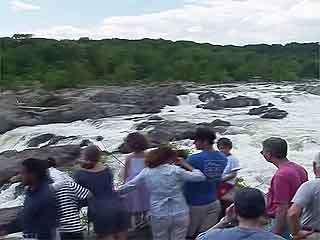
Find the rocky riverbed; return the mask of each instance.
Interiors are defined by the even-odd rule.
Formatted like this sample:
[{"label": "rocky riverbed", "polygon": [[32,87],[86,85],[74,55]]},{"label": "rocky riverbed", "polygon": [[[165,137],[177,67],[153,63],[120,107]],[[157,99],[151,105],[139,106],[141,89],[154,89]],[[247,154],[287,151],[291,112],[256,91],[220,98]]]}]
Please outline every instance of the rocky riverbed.
[{"label": "rocky riverbed", "polygon": [[180,84],[175,84],[167,86],[147,87],[117,87],[78,89],[72,89],[53,92],[42,90],[4,91],[0,93],[0,119],[1,123],[0,130],[0,134],[21,126],[30,126],[54,123],[67,123],[79,120],[94,119],[124,115],[148,113],[158,113],[165,105],[174,106],[179,105],[179,100],[177,96],[188,93],[187,89]]},{"label": "rocky riverbed", "polygon": [[[192,149],[192,137],[195,127],[204,126],[214,129],[221,136],[231,137],[235,146],[234,152],[240,159],[243,169],[240,173],[250,185],[254,186],[258,185],[265,189],[274,170],[272,166],[262,160],[259,155],[261,141],[270,136],[275,135],[285,137],[290,143],[290,156],[311,171],[310,160],[315,152],[319,150],[320,144],[320,134],[317,124],[320,119],[320,99],[318,90],[320,85],[300,85],[294,86],[290,84],[256,84],[225,86],[203,86],[180,84],[175,84],[170,86],[127,88],[116,87],[64,90],[50,93],[44,90],[4,91],[0,94],[0,159],[0,185],[4,185],[16,174],[23,159],[32,156],[37,156],[45,159],[49,156],[55,156],[60,167],[72,166],[80,153],[80,143],[84,141],[91,142],[110,152],[119,152],[118,156],[122,161],[127,150],[123,143],[123,139],[128,133],[139,130],[148,136],[153,146],[165,143],[173,142],[180,148]],[[116,170],[120,169],[119,163],[111,158],[108,163],[113,164]],[[0,194],[0,202],[5,200],[14,201],[16,196],[1,199],[3,190]],[[97,141],[97,136],[102,136],[102,141]],[[0,214],[0,222],[2,217],[7,214]]]}]

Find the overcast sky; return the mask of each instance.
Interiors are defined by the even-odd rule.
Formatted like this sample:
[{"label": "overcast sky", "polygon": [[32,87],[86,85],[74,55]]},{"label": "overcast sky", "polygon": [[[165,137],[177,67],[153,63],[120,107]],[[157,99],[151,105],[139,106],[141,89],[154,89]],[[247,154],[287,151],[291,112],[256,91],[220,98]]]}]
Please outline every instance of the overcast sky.
[{"label": "overcast sky", "polygon": [[261,43],[315,42],[320,41],[320,0],[0,0],[0,36],[10,36],[15,33],[34,33],[34,36],[61,39],[76,39],[87,36],[94,39],[113,38],[139,39],[144,38],[161,38],[175,40],[190,40],[200,42],[209,42],[215,44],[232,44],[239,45]]}]

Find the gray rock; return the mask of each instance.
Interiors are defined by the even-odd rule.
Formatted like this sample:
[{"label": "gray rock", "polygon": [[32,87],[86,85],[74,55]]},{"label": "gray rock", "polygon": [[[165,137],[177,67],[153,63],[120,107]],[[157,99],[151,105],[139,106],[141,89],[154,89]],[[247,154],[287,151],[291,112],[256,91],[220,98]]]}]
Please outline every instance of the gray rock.
[{"label": "gray rock", "polygon": [[8,224],[16,218],[17,214],[21,209],[21,207],[16,207],[12,208],[6,208],[0,209],[0,226],[2,226]]},{"label": "gray rock", "polygon": [[46,147],[35,149],[28,149],[20,152],[14,151],[7,151],[0,153],[0,185],[5,183],[18,174],[20,170],[23,161],[28,158],[34,157],[45,160],[49,157],[55,157],[58,166],[72,166],[80,154],[80,145],[67,145],[65,146],[50,147]]},{"label": "gray rock", "polygon": [[216,110],[220,110],[226,108],[239,108],[251,106],[260,106],[261,104],[259,100],[259,99],[247,97],[245,96],[240,96],[236,97],[223,100],[219,100],[211,101],[209,103],[202,105],[197,106],[205,109]]},{"label": "gray rock", "polygon": [[[49,93],[43,90],[33,92],[28,90],[15,93],[10,92],[5,94],[0,94],[0,119],[1,123],[0,130],[0,134],[20,126],[31,126],[43,124],[58,123],[67,123],[79,120],[94,119],[123,115],[150,113],[159,113],[165,105],[174,106],[180,104],[177,95],[186,94],[188,93],[185,87],[180,84],[172,84],[172,85],[152,87],[130,87],[124,88],[118,87],[98,88],[66,90]],[[43,96],[48,96],[46,105],[54,106],[56,108],[22,108],[24,103],[30,107],[34,98]],[[20,100],[20,105],[17,104],[18,97]]]},{"label": "gray rock", "polygon": [[260,106],[262,107],[254,108],[250,109],[248,114],[251,115],[260,115],[268,112],[270,108],[267,106]]},{"label": "gray rock", "polygon": [[286,117],[287,117],[288,114],[289,113],[283,110],[280,110],[276,108],[273,108],[271,109],[266,113],[261,116],[261,118],[268,119],[282,119]]},{"label": "gray rock", "polygon": [[203,109],[216,110],[221,110],[225,108],[225,100],[218,100],[214,101],[211,101],[206,104],[202,105],[197,106],[199,107],[202,107]]},{"label": "gray rock", "polygon": [[[198,124],[192,123],[185,121],[162,121],[142,122],[136,126],[136,130],[144,130],[147,137],[150,143],[151,143],[151,147],[155,147],[161,144],[166,144],[172,141],[177,141],[185,139],[192,139],[194,135],[195,131],[198,127],[207,127],[212,129],[217,132],[222,133],[226,131],[227,127],[231,126],[231,123],[229,122],[217,119],[209,123],[202,123]],[[122,153],[129,153],[130,149],[123,143],[118,150]]]},{"label": "gray rock", "polygon": [[151,116],[149,119],[149,120],[154,121],[160,121],[165,120],[163,118],[157,115],[153,115],[155,116]]},{"label": "gray rock", "polygon": [[312,85],[308,84],[308,85],[303,84],[301,85],[296,85],[294,88],[294,90],[299,91],[303,91],[307,92],[311,94],[318,95],[320,96],[320,85],[318,84],[310,84]]},{"label": "gray rock", "polygon": [[261,104],[259,99],[247,97],[245,96],[240,96],[236,97],[228,99],[225,100],[225,108],[239,108],[251,106],[260,106]]},{"label": "gray rock", "polygon": [[27,146],[30,147],[38,147],[39,145],[49,141],[50,140],[56,135],[52,134],[42,134],[42,135],[35,137],[28,141]]},{"label": "gray rock", "polygon": [[67,137],[63,136],[57,136],[53,134],[47,133],[49,134],[43,134],[33,138],[32,139],[28,141],[27,146],[30,147],[39,147],[40,145],[45,143],[48,142],[46,145],[47,146],[54,145],[58,143],[60,141],[68,139],[77,139],[77,137],[75,136],[71,136]]},{"label": "gray rock", "polygon": [[199,95],[199,100],[203,102],[211,102],[217,100],[221,100],[223,97],[219,94],[215,93],[211,91],[207,92],[206,92]]}]

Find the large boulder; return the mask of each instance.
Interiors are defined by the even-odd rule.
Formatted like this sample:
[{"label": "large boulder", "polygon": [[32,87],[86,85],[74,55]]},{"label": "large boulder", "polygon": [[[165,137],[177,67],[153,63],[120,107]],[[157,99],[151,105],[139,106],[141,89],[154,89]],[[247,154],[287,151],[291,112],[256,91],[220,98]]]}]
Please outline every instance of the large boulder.
[{"label": "large boulder", "polygon": [[224,97],[219,94],[215,93],[211,91],[209,91],[204,93],[203,93],[199,95],[199,100],[203,102],[211,102],[216,100],[220,100]]},{"label": "large boulder", "polygon": [[261,104],[260,100],[259,99],[243,96],[237,96],[239,97],[230,98],[225,100],[225,108],[239,108],[251,106],[260,106]]},{"label": "large boulder", "polygon": [[261,118],[268,119],[282,119],[286,117],[287,117],[288,113],[287,111],[286,113],[286,111],[275,108],[271,108],[268,112],[262,115]]},{"label": "large boulder", "polygon": [[26,159],[35,157],[41,159],[45,160],[49,157],[55,157],[58,166],[69,166],[73,165],[80,154],[80,145],[66,145],[64,146],[50,147],[46,147],[35,149],[28,149],[20,152],[14,151],[7,151],[0,153],[0,185],[3,184],[19,173],[21,166],[22,162]]},{"label": "large boulder", "polygon": [[227,99],[220,99],[208,102],[208,103],[201,105],[196,106],[199,108],[214,110],[220,110],[226,108],[239,108],[251,106],[260,106],[261,104],[259,99],[243,96],[238,96],[236,97],[235,97]]},{"label": "large boulder", "polygon": [[[61,91],[52,93],[42,92],[22,91],[15,94],[11,93],[0,94],[0,119],[1,123],[0,130],[0,134],[21,126],[31,126],[43,124],[58,123],[67,123],[79,120],[94,119],[124,115],[148,113],[159,113],[163,107],[167,105],[174,106],[179,105],[178,95],[189,93],[184,86],[180,84],[172,84],[174,85],[151,87],[125,87],[127,88],[119,87],[96,88],[77,90]],[[31,107],[38,104],[31,103],[34,99],[52,107],[37,108]]]},{"label": "large boulder", "polygon": [[204,109],[215,110],[220,110],[224,109],[226,104],[225,101],[226,100],[214,100],[216,101],[211,101],[203,105],[200,105],[196,107],[200,107]]},{"label": "large boulder", "polygon": [[23,207],[14,207],[12,208],[6,208],[0,209],[0,226],[2,226],[8,224],[14,220],[16,219],[17,214],[21,209]]},{"label": "large boulder", "polygon": [[308,85],[303,84],[301,85],[296,85],[294,88],[294,90],[299,91],[303,91],[307,92],[311,94],[318,95],[320,96],[320,85],[318,84],[314,85],[316,84],[310,84],[312,85],[308,84]]},{"label": "large boulder", "polygon": [[[194,135],[195,131],[198,127],[205,127],[210,128],[217,132],[222,133],[226,131],[227,127],[231,126],[231,123],[229,122],[217,119],[209,123],[200,123],[198,124],[185,121],[168,121],[166,120],[162,121],[158,121],[142,122],[136,126],[136,130],[144,131],[152,147],[158,146],[162,144],[166,144],[173,141],[177,141],[187,139],[192,139]],[[129,153],[130,149],[123,143],[118,150],[122,153]]]},{"label": "large boulder", "polygon": [[28,141],[27,146],[30,147],[38,147],[42,144],[47,143],[46,146],[54,145],[58,143],[60,141],[68,139],[75,139],[78,137],[74,136],[68,136],[70,137],[62,136],[58,136],[54,134],[48,133],[46,134],[42,134],[33,138]]},{"label": "large boulder", "polygon": [[28,141],[27,146],[30,147],[38,147],[39,145],[49,141],[50,140],[56,135],[52,134],[48,133],[50,134],[43,134],[33,138],[32,139]]},{"label": "large boulder", "polygon": [[266,113],[271,109],[269,108],[274,106],[274,104],[270,103],[267,105],[256,108],[253,108],[249,110],[248,114],[251,115],[260,115]]}]

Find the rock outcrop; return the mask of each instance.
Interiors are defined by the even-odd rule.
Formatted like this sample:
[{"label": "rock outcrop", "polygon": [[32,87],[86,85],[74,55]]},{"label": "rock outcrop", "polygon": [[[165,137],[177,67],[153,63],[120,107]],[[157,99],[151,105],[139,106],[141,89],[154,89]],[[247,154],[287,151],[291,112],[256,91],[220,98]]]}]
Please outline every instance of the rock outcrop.
[{"label": "rock outcrop", "polygon": [[[151,144],[151,147],[155,147],[162,144],[166,144],[173,141],[177,141],[187,139],[192,139],[194,135],[195,131],[198,127],[207,127],[212,129],[217,132],[222,133],[226,131],[227,127],[231,126],[231,123],[229,122],[217,119],[209,123],[200,123],[198,124],[185,121],[157,121],[143,122],[137,125],[136,129],[145,133],[147,137]],[[123,143],[119,148],[119,152],[124,153],[130,153],[129,148]]]},{"label": "rock outcrop", "polygon": [[300,85],[296,85],[294,88],[294,90],[299,91],[303,91],[307,92],[311,94],[318,95],[320,96],[320,85],[318,84],[309,84],[307,85],[304,84]]},{"label": "rock outcrop", "polygon": [[272,103],[267,104],[269,105],[259,107],[257,108],[250,109],[248,113],[250,115],[262,115],[259,117],[266,119],[282,119],[286,117],[287,117],[288,114],[289,113],[284,110],[281,110],[277,108],[276,109]]},{"label": "rock outcrop", "polygon": [[268,119],[282,119],[286,117],[287,117],[288,114],[289,113],[284,110],[282,110],[275,108],[271,108],[270,110],[261,116],[261,118]]},{"label": "rock outcrop", "polygon": [[209,102],[224,99],[222,98],[224,97],[219,94],[215,93],[211,91],[207,91],[209,92],[201,93],[199,96],[199,100],[203,102]]},{"label": "rock outcrop", "polygon": [[25,159],[34,157],[45,160],[49,157],[55,157],[58,166],[69,166],[73,165],[80,154],[80,145],[66,145],[64,146],[50,147],[46,147],[35,149],[28,149],[20,152],[14,151],[7,151],[0,153],[0,185],[4,184],[19,173],[22,163]]},{"label": "rock outcrop", "polygon": [[158,113],[166,105],[174,106],[180,104],[177,95],[187,94],[188,92],[181,84],[174,84],[173,85],[141,88],[143,87],[126,87],[124,88],[118,87],[96,88],[65,90],[50,93],[43,90],[39,91],[32,91],[26,90],[18,92],[5,92],[0,94],[0,134],[21,126],[30,126],[54,123],[67,123],[79,120],[94,119],[123,115],[150,113]]},{"label": "rock outcrop", "polygon": [[206,109],[215,110],[220,110],[226,108],[239,108],[251,106],[257,106],[261,105],[259,99],[243,96],[237,96],[239,97],[235,97],[227,99],[218,99],[207,103],[202,105],[198,105],[198,107]]}]

